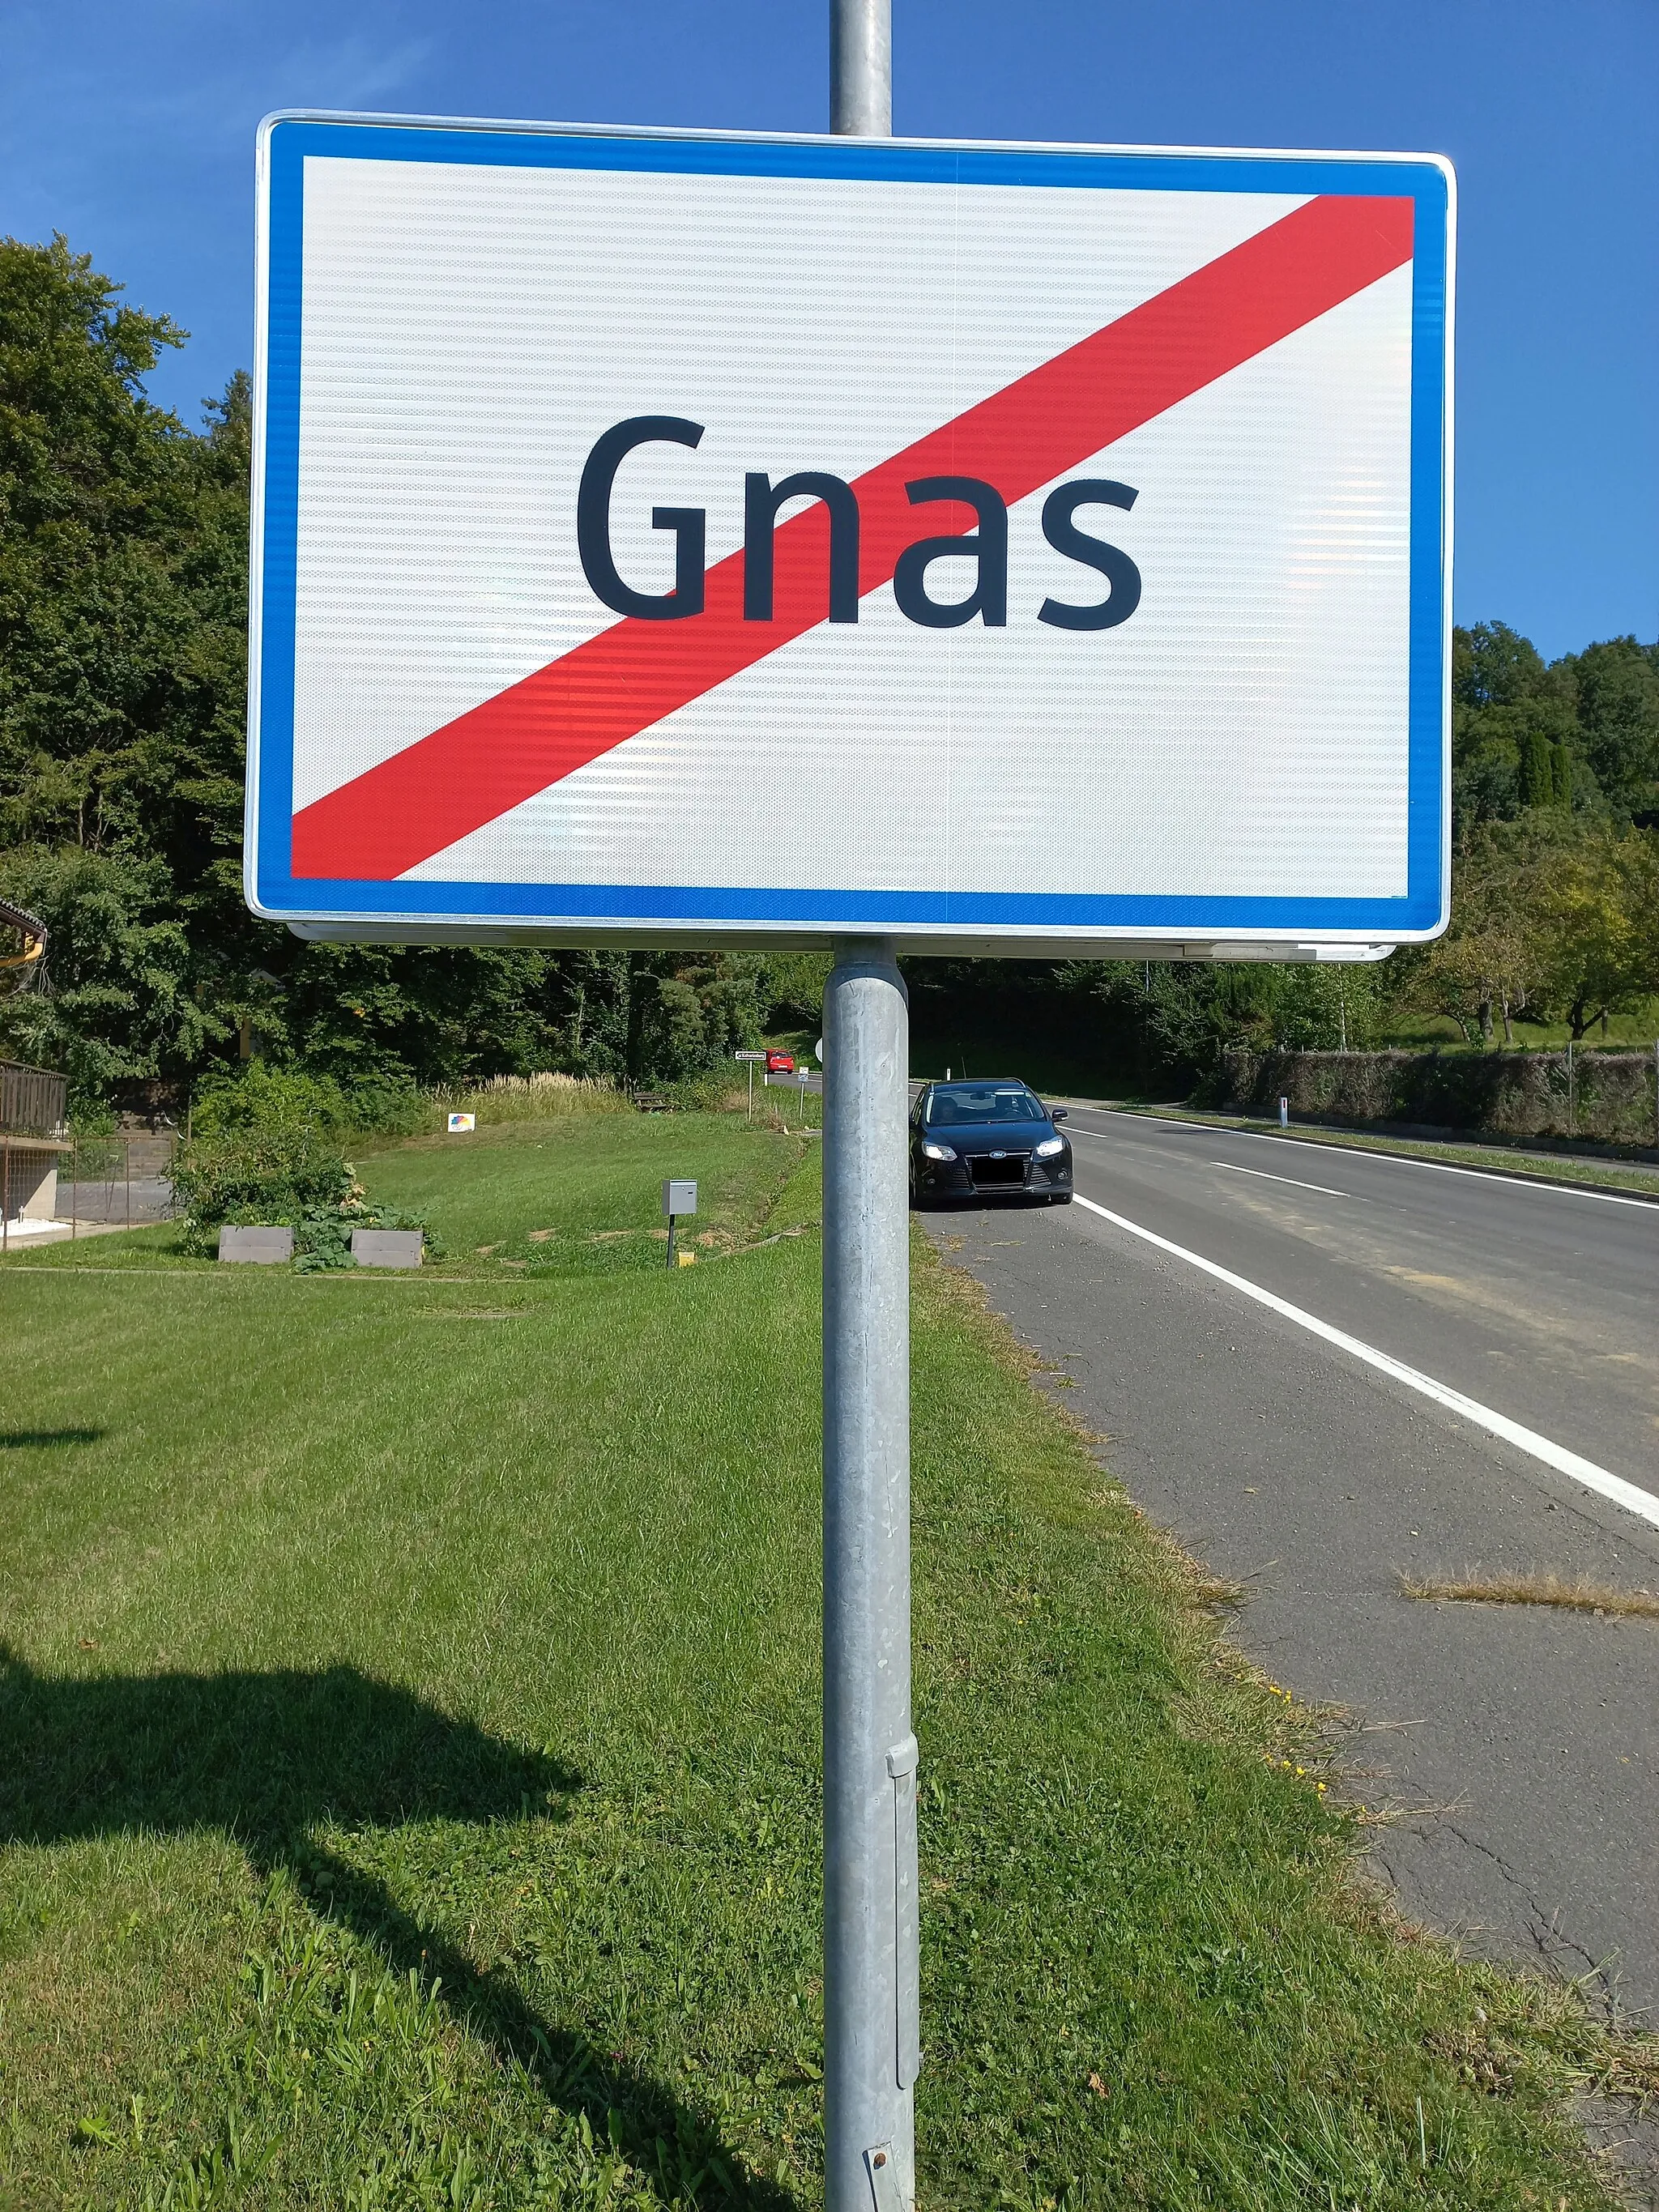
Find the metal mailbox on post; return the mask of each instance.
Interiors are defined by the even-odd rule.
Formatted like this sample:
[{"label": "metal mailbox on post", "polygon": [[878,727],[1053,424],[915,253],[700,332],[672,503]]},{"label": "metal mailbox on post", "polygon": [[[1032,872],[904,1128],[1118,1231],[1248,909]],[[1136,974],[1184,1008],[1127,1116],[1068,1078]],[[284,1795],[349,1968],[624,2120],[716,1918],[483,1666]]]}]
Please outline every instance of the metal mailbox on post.
[{"label": "metal mailbox on post", "polygon": [[827,138],[288,114],[262,126],[246,891],[254,910],[311,936],[390,942],[835,947],[824,1012],[826,2196],[830,2212],[884,2212],[915,2201],[916,1750],[909,1688],[906,951],[1365,961],[1444,927],[1449,887],[1449,419],[1453,177],[1437,157],[907,142],[891,139],[888,0],[831,0],[835,133]]},{"label": "metal mailbox on post", "polygon": [[696,1215],[697,1208],[697,1183],[692,1180],[665,1179],[662,1185],[661,1210],[668,1220],[667,1265],[672,1268],[676,1263],[676,1225],[679,1218]]}]

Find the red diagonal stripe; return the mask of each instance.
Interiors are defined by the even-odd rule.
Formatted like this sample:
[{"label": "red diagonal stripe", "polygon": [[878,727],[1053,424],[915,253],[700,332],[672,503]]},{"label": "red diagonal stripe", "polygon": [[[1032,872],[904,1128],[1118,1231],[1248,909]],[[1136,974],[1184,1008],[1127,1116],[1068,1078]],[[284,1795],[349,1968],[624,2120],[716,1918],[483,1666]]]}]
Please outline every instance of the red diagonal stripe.
[{"label": "red diagonal stripe", "polygon": [[[903,485],[928,474],[969,474],[994,484],[1011,505],[1388,274],[1412,257],[1413,204],[1410,198],[1317,198],[865,474],[854,486],[860,507],[860,592],[887,583],[905,546],[942,530],[941,509],[911,507]],[[391,880],[822,623],[827,612],[827,514],[816,502],[777,530],[774,620],[743,621],[743,554],[733,553],[708,571],[703,616],[673,623],[625,619],[309,805],[293,818],[294,876]]]}]

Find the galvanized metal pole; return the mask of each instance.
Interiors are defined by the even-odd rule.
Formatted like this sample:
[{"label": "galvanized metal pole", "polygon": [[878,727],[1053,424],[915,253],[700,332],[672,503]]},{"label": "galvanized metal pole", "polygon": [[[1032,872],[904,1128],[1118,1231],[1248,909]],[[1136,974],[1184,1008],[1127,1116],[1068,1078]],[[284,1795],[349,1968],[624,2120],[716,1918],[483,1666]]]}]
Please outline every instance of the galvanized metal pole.
[{"label": "galvanized metal pole", "polygon": [[[890,939],[839,940],[824,1006],[824,1917],[826,2212],[910,2212],[915,2203],[913,2083],[920,2066],[915,1813],[917,1753],[910,1713],[908,1242],[907,1148],[908,1006]],[[832,130],[840,136],[891,136],[891,0],[830,0]]]},{"label": "galvanized metal pole", "polygon": [[830,0],[831,82],[831,131],[837,135],[884,138],[892,135],[891,86],[891,0]]},{"label": "galvanized metal pole", "polygon": [[908,1002],[890,939],[838,941],[824,1004],[824,1917],[826,2212],[908,2212],[915,2200],[912,2084],[920,2068],[915,1816],[917,1752],[910,1716]]}]

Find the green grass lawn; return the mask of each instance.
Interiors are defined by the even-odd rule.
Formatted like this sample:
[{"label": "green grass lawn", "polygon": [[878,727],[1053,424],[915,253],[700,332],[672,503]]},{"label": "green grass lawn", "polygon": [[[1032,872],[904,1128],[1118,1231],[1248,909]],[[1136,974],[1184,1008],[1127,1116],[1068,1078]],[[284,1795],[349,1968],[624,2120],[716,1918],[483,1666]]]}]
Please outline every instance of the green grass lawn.
[{"label": "green grass lawn", "polygon": [[[820,1139],[797,1134],[792,1100],[789,1128],[718,1113],[576,1115],[483,1127],[464,1135],[431,1134],[398,1141],[366,1138],[351,1148],[362,1182],[375,1201],[428,1217],[442,1240],[442,1258],[427,1261],[423,1272],[447,1278],[637,1272],[663,1267],[666,1258],[660,1183],[669,1175],[698,1182],[698,1213],[678,1230],[678,1244],[707,1259],[744,1247],[757,1237],[779,1186]],[[217,1261],[186,1254],[174,1226],[164,1223],[144,1231],[17,1249],[9,1264],[91,1269],[164,1267],[218,1275]],[[353,1272],[339,1279],[359,1283],[370,1279]]]},{"label": "green grass lawn", "polygon": [[[0,1638],[0,2203],[9,2207],[735,2207],[775,2212],[817,2203],[819,2150],[817,1239],[816,1171],[816,1144],[701,1121],[613,1119],[455,1147],[421,1139],[362,1163],[374,1195],[428,1206],[461,1263],[398,1280],[162,1264],[167,1231],[132,1238],[143,1270],[28,1261],[0,1267],[8,1380]],[[916,1721],[921,1742],[926,2069],[917,2092],[924,2206],[944,2208],[1583,2208],[1607,2203],[1562,2118],[1564,2093],[1599,2067],[1639,2061],[1587,2023],[1575,2002],[1401,1939],[1352,1881],[1353,1820],[1323,1779],[1309,1724],[1217,1642],[1216,1596],[1143,1522],[976,1303],[922,1248],[915,1293]],[[713,1224],[756,1246],[683,1272],[583,1257],[605,1229],[647,1231],[666,1172],[706,1178]]]},{"label": "green grass lawn", "polygon": [[[1401,1017],[1389,1024],[1385,1044],[1406,1049],[1420,1049],[1431,1046],[1446,1052],[1504,1049],[1501,1023],[1496,1023],[1493,1042],[1468,1042],[1455,1022],[1449,1016],[1425,1013]],[[1659,1028],[1659,999],[1656,995],[1622,1013],[1609,1016],[1605,1028],[1598,1022],[1578,1044],[1577,1050],[1652,1051]],[[1563,1050],[1570,1039],[1570,1026],[1564,1021],[1537,1021],[1516,1018],[1512,1023],[1515,1048]]]}]

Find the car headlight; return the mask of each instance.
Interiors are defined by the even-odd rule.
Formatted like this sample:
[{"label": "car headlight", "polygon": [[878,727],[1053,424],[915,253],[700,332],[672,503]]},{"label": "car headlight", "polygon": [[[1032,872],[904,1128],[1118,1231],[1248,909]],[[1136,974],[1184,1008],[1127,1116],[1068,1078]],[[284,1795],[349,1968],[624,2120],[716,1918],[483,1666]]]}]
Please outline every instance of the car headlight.
[{"label": "car headlight", "polygon": [[924,1157],[935,1161],[946,1162],[955,1161],[957,1158],[957,1152],[950,1146],[927,1141],[922,1144],[921,1150]]},{"label": "car headlight", "polygon": [[1066,1139],[1059,1136],[1054,1136],[1037,1144],[1036,1147],[1034,1156],[1040,1158],[1050,1158],[1066,1150]]}]

